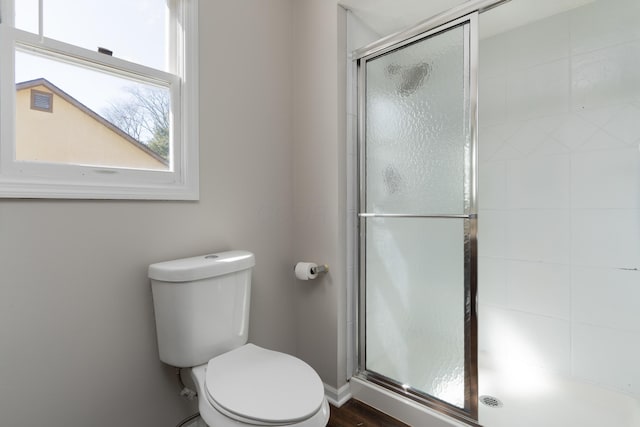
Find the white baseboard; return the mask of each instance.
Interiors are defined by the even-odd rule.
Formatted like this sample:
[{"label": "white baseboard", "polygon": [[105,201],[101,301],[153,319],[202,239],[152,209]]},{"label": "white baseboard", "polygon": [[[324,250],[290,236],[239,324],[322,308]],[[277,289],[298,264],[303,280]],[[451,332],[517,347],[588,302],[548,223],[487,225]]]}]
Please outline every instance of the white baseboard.
[{"label": "white baseboard", "polygon": [[334,406],[339,408],[345,403],[352,397],[351,391],[349,382],[345,384],[338,389],[328,385],[326,383],[322,385],[324,385],[325,395],[330,403]]}]

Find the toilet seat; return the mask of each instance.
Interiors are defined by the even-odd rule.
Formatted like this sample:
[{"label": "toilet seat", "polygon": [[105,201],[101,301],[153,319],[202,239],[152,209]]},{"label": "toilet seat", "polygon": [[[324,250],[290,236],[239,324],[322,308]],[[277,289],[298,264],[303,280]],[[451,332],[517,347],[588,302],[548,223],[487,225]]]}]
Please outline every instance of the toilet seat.
[{"label": "toilet seat", "polygon": [[[218,426],[221,421],[226,425],[255,425],[274,426],[278,425],[299,426],[325,426],[329,415],[328,404],[324,395],[324,387],[316,372],[304,362],[290,355],[261,348],[252,344],[248,344],[211,359],[208,364],[193,368],[192,374],[198,388],[200,412],[207,423]],[[215,416],[216,422],[207,419]]]}]

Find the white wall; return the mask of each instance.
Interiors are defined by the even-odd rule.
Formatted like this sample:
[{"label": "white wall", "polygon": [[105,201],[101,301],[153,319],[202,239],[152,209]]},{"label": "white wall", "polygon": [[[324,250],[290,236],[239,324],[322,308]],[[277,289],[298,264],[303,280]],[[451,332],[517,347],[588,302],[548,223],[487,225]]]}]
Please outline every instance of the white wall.
[{"label": "white wall", "polygon": [[[296,322],[292,248],[293,203],[291,133],[291,1],[200,1],[201,198],[199,202],[0,200],[0,420],[0,425],[13,427],[122,426],[173,426],[193,410],[178,397],[173,371],[158,362],[150,288],[145,272],[148,263],[238,247],[255,252],[257,259],[253,285],[250,339],[260,345],[296,353]],[[335,199],[335,188],[321,198]]]},{"label": "white wall", "polygon": [[480,203],[479,238],[480,348],[493,356],[527,363],[640,396],[640,372],[636,366],[640,356],[640,271],[640,123],[640,29],[640,3],[634,0],[610,0],[598,2],[480,41]]}]

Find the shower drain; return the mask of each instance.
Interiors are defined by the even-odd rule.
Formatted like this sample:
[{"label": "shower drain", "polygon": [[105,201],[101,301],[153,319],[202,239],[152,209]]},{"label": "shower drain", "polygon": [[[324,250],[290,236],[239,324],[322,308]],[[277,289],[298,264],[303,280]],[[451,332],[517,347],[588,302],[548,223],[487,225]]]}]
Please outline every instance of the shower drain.
[{"label": "shower drain", "polygon": [[495,408],[499,408],[503,406],[503,403],[498,398],[491,396],[487,395],[483,395],[479,397],[479,401],[485,405],[491,407]]}]

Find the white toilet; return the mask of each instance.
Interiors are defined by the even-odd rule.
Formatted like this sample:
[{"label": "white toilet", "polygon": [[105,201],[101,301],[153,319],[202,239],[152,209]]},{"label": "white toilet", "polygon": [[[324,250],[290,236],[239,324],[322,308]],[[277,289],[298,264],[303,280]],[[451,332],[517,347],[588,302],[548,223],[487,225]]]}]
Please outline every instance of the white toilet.
[{"label": "white toilet", "polygon": [[170,365],[183,368],[191,367],[192,376],[197,388],[199,409],[202,419],[211,427],[254,426],[325,427],[329,418],[329,407],[320,378],[308,364],[292,356],[247,343],[250,299],[251,273],[255,260],[252,253],[244,251],[231,251],[153,264],[148,271],[152,286],[160,360]]}]

